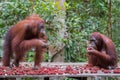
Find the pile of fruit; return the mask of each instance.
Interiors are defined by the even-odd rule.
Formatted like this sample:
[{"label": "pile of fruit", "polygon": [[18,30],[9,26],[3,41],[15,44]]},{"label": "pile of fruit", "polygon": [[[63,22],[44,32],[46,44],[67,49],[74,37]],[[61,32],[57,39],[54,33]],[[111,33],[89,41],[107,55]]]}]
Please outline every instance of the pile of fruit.
[{"label": "pile of fruit", "polygon": [[63,66],[61,65],[57,66],[59,65],[56,65],[52,66],[41,66],[40,68],[36,69],[34,69],[31,67],[22,66],[10,68],[8,67],[0,66],[0,75],[68,75],[68,74],[72,75],[76,74],[74,75],[81,74],[98,74],[100,73],[105,74],[103,73],[107,74],[105,73],[114,74],[120,74],[120,68],[118,68],[111,70],[101,68],[95,67],[91,67],[86,65],[80,66],[71,65]]}]

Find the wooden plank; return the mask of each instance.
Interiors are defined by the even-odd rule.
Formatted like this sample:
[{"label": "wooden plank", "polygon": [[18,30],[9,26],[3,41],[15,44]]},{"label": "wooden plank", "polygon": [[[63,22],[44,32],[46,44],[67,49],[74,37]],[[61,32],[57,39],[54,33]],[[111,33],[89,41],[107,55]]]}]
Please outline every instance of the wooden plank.
[{"label": "wooden plank", "polygon": [[[79,63],[75,63],[67,62],[69,63],[63,62],[42,62],[41,65],[44,66],[52,65],[50,66],[54,65],[52,66],[56,65],[60,66],[60,65],[64,66],[71,65],[79,65],[77,66],[82,65],[88,64],[85,62]],[[27,64],[33,66],[33,62],[21,62],[21,65],[23,65]]]},{"label": "wooden plank", "polygon": [[29,77],[30,78],[34,78],[47,77],[120,77],[120,74],[109,74],[111,73],[103,74],[89,74],[85,73],[87,74],[84,73],[82,74],[78,74],[74,75],[74,74],[69,75],[71,74],[67,74],[63,75],[65,74],[61,75],[0,75],[0,78],[9,78],[7,77],[13,78],[17,78],[15,77],[20,78],[25,78]]},{"label": "wooden plank", "polygon": [[[94,77],[95,79],[96,80],[99,78],[97,77],[120,77],[120,74],[116,73],[114,73],[113,74],[112,69],[110,73],[104,73],[100,71],[102,70],[98,70],[98,72],[96,73],[89,73],[91,72],[85,73],[85,72],[77,74],[64,74],[60,75],[56,74],[52,75],[53,74],[49,75],[10,75],[4,74],[6,75],[0,75],[0,78],[19,78],[17,79],[25,78],[29,78],[27,77],[32,78],[37,78],[52,77],[64,77],[62,78],[67,77]],[[45,62],[40,65],[44,66],[48,66],[49,67],[58,65],[56,66],[68,66],[66,65],[75,66],[81,66],[87,64],[85,63],[60,63],[56,62],[52,63],[46,62],[48,63]],[[24,62],[20,64],[27,67],[33,67],[33,63],[27,62],[28,63]]]}]

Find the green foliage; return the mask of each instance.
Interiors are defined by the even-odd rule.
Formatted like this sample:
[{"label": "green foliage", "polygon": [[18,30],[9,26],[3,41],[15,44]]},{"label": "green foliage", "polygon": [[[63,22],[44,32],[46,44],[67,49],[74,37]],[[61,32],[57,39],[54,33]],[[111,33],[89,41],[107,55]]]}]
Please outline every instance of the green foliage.
[{"label": "green foliage", "polygon": [[0,16],[1,14],[0,19],[0,37],[3,37],[5,32],[6,32],[9,27],[10,26],[11,26],[17,22],[21,20],[30,13],[30,8],[31,4],[28,4],[30,3],[26,0],[24,2],[20,2],[17,0],[14,2],[11,1],[13,0],[8,0],[12,2],[4,2],[0,3]]},{"label": "green foliage", "polygon": [[116,46],[119,59],[120,61],[120,14],[119,16],[120,10],[120,1],[118,0],[113,0],[113,4],[114,4],[112,7],[112,17],[113,15],[112,19],[113,27],[112,25],[113,31],[112,30],[113,36],[112,34],[113,37],[112,38],[114,41]]},{"label": "green foliage", "polygon": [[[58,46],[61,44],[59,43],[65,43],[65,61],[70,62],[77,62],[86,61],[87,58],[85,57],[87,56],[86,51],[87,42],[89,37],[89,34],[95,31],[97,31],[103,33],[108,36],[109,36],[108,31],[108,17],[109,13],[108,8],[109,4],[108,0],[66,0],[66,3],[63,5],[66,7],[66,11],[65,23],[67,27],[67,34],[66,38],[63,39],[59,33],[60,30],[62,30],[62,24],[58,19],[57,21],[56,17],[63,17],[62,14],[64,15],[65,13],[62,12],[60,6],[57,5],[60,3],[49,0],[35,0],[33,3],[32,0],[8,0],[6,1],[2,0],[0,4],[0,38],[4,39],[3,38],[4,36],[9,27],[21,20],[25,18],[27,16],[33,13],[37,13],[38,14],[43,18],[45,19],[46,23],[46,30],[48,38],[49,43]],[[119,34],[120,26],[120,14],[119,16],[120,10],[120,1],[118,0],[112,0],[112,33],[113,37],[112,38],[115,43],[118,54],[119,54],[120,50],[120,32]],[[34,56],[33,52],[30,52],[27,56],[31,57],[26,59],[29,61],[33,61],[33,56]],[[47,54],[44,56],[46,57],[45,60],[46,62],[49,58]]]},{"label": "green foliage", "polygon": [[[109,2],[106,0],[88,0],[88,2],[87,2],[83,0],[77,0],[73,1],[67,0],[68,6],[66,11],[67,13],[66,25],[68,26],[67,33],[68,31],[68,38],[65,43],[66,43],[66,55],[65,60],[68,61],[76,62],[77,61],[85,61],[86,57],[86,51],[87,41],[90,34],[91,33],[97,31],[102,33],[108,36],[109,36],[108,31],[108,17],[109,13],[108,10]],[[112,28],[113,26],[113,32],[112,30],[113,36],[113,41],[115,42],[116,48],[119,55],[120,47],[119,42],[120,40],[118,39],[120,34],[118,32],[120,28],[119,20],[120,14],[119,16],[120,10],[119,4],[120,6],[120,1],[113,0],[112,3],[113,3],[112,12],[112,21],[114,22]]]},{"label": "green foliage", "polygon": [[[35,12],[42,15],[39,16],[41,16],[46,20],[47,26],[46,24],[47,30],[47,36],[50,36],[48,38],[51,44],[57,44],[59,41],[59,37],[60,39],[59,34],[57,34],[61,28],[61,23],[58,21],[56,20],[55,22],[55,18],[58,14],[62,14],[62,12],[59,6],[58,7],[57,9],[56,6],[60,3],[56,2],[52,2],[49,0],[44,0],[46,1],[37,0],[40,2],[36,2],[35,8]],[[56,41],[53,40],[57,39],[56,40]]]}]

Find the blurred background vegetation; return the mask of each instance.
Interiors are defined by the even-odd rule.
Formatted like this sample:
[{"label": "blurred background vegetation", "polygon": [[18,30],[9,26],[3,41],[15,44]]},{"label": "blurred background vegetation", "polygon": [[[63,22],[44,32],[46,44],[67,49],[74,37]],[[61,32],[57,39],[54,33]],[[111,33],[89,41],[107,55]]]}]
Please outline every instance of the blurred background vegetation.
[{"label": "blurred background vegetation", "polygon": [[[92,32],[97,31],[102,33],[108,36],[112,39],[115,44],[118,55],[120,61],[120,34],[119,29],[120,31],[120,0],[75,0],[65,0],[67,1],[63,4],[65,8],[64,13],[65,11],[65,18],[64,16],[65,21],[64,25],[66,25],[65,30],[66,30],[65,37],[63,38],[61,38],[59,34],[57,34],[61,29],[60,23],[55,18],[57,15],[61,15],[63,10],[58,6],[59,2],[52,0],[0,0],[0,55],[2,58],[3,49],[2,51],[3,47],[4,37],[6,32],[11,26],[15,24],[19,21],[23,19],[27,16],[33,13],[39,14],[46,22],[46,30],[48,38],[48,42],[49,40],[50,44],[59,45],[60,42],[65,44],[64,49],[64,61],[67,62],[80,62],[87,61],[87,57],[86,50],[87,43],[89,36]],[[34,55],[32,51],[30,51],[28,55],[27,53],[27,61],[33,61],[33,57]],[[49,55],[47,54],[45,54],[45,61],[49,61]],[[56,7],[57,5],[57,9]]]}]

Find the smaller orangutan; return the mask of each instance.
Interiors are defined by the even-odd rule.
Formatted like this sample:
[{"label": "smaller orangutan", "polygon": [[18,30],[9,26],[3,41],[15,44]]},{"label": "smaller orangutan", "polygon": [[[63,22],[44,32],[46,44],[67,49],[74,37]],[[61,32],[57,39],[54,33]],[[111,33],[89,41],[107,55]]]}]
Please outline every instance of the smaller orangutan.
[{"label": "smaller orangutan", "polygon": [[3,61],[3,66],[11,66],[10,63],[10,58],[12,54],[14,56],[14,60],[12,64],[12,66],[16,66],[17,67],[19,66],[19,62],[25,57],[25,53],[32,48],[35,48],[35,54],[36,52],[35,57],[34,66],[35,68],[39,67],[41,62],[42,62],[43,58],[43,54],[48,45],[47,44],[47,40],[45,32],[45,21],[37,15],[35,14],[31,14],[33,15],[28,16],[26,19],[22,20],[16,24],[11,27],[7,32],[5,39],[4,46],[3,60],[2,63]]},{"label": "smaller orangutan", "polygon": [[90,37],[89,43],[87,48],[88,58],[88,65],[97,66],[103,68],[109,68],[107,69],[115,68],[117,65],[118,60],[116,52],[115,46],[111,39],[104,35],[98,32],[95,32],[91,34]]}]

